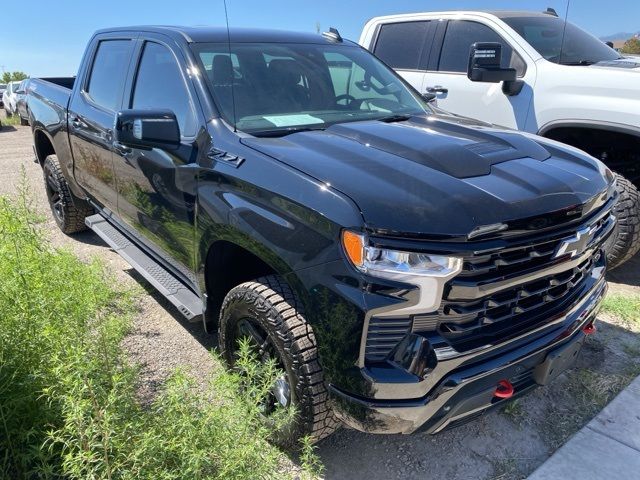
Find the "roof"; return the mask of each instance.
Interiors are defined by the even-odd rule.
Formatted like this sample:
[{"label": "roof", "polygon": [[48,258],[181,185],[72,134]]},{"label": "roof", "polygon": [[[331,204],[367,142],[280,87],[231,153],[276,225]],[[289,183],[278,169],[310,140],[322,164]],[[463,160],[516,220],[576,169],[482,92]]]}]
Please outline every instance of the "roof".
[{"label": "roof", "polygon": [[[336,41],[319,34],[278,30],[245,28],[231,28],[228,32],[226,27],[204,26],[187,27],[183,26],[134,26],[110,28],[99,30],[96,34],[121,31],[128,31],[158,33],[173,37],[180,36],[190,43],[226,43],[229,39],[233,43],[298,43],[321,44],[335,44]],[[344,40],[345,44],[355,45],[352,41]]]},{"label": "roof", "polygon": [[494,15],[500,18],[537,17],[542,17],[559,18],[548,13],[536,11],[532,11],[520,10],[522,11],[514,10],[495,10],[491,11],[487,11],[487,13]]}]

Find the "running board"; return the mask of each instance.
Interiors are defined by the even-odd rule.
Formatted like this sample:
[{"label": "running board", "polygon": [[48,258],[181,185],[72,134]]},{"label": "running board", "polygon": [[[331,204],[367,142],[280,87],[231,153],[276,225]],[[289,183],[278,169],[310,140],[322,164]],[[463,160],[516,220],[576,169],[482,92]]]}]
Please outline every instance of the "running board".
[{"label": "running board", "polygon": [[201,321],[203,312],[202,302],[198,295],[188,288],[179,280],[110,223],[101,214],[95,214],[85,219],[85,223],[117,253],[122,257],[156,289],[184,315],[191,322]]}]

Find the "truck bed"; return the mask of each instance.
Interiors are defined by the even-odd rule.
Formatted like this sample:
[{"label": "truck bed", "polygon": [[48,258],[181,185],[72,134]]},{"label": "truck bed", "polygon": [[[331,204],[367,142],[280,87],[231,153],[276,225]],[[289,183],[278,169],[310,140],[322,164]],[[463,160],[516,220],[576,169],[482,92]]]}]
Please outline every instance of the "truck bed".
[{"label": "truck bed", "polygon": [[52,77],[48,78],[35,78],[30,81],[28,93],[29,97],[29,104],[31,109],[35,112],[34,105],[45,101],[56,111],[59,106],[62,110],[66,111],[73,87],[75,81],[75,77]]}]

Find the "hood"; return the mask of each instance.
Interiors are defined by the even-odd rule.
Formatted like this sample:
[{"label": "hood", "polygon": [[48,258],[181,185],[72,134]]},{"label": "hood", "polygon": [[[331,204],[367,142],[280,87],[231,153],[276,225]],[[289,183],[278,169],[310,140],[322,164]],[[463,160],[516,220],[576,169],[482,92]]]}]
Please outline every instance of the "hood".
[{"label": "hood", "polygon": [[621,69],[630,70],[640,72],[640,57],[625,57],[620,59],[599,62],[590,66],[598,68]]},{"label": "hood", "polygon": [[442,236],[459,236],[468,234],[477,227],[522,219],[574,207],[586,203],[607,188],[607,182],[600,172],[598,161],[585,155],[572,154],[553,144],[544,145],[520,133],[481,126],[470,126],[468,121],[452,121],[450,117],[414,117],[404,122],[392,123],[369,121],[338,124],[321,131],[300,132],[279,138],[242,138],[243,143],[311,176],[348,196],[358,205],[368,228],[388,233]]}]

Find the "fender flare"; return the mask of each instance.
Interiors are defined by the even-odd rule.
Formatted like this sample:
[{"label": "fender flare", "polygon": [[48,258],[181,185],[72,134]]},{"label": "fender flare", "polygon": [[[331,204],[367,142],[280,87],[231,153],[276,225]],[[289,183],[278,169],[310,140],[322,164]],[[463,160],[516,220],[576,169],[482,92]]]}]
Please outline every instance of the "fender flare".
[{"label": "fender flare", "polygon": [[563,120],[555,120],[547,123],[538,130],[537,135],[545,137],[548,132],[557,128],[578,128],[604,130],[625,134],[640,138],[640,127],[612,122],[593,120],[565,119]]}]

